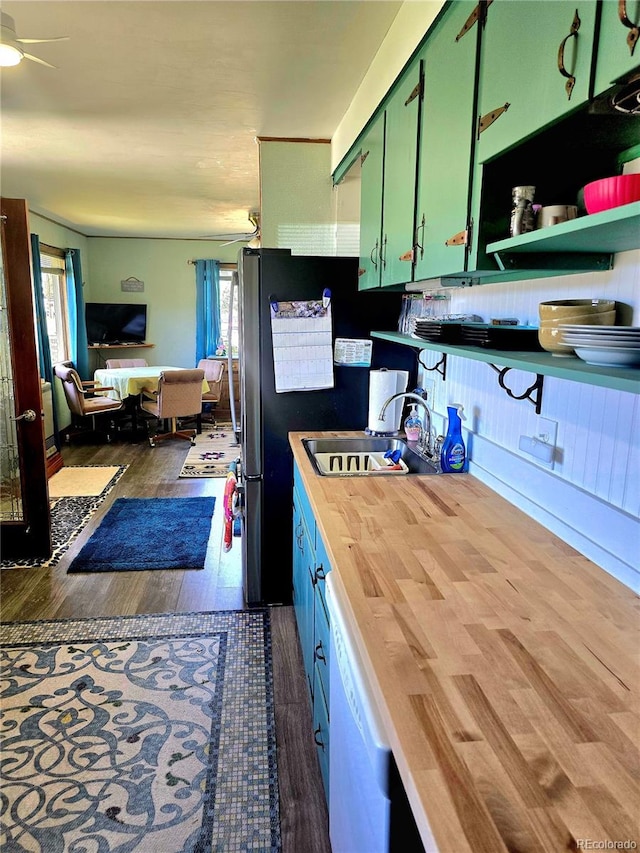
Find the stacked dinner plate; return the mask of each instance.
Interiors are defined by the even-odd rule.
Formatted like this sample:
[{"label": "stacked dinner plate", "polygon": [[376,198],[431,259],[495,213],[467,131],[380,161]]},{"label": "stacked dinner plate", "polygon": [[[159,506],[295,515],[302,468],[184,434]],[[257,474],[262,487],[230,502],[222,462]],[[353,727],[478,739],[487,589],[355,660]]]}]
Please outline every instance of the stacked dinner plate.
[{"label": "stacked dinner plate", "polygon": [[442,317],[415,318],[412,337],[432,342],[453,343],[459,343],[461,336],[462,322],[475,322],[481,319],[477,314],[455,315],[450,314]]},{"label": "stacked dinner plate", "polygon": [[574,348],[576,355],[587,363],[600,366],[629,366],[640,365],[640,327],[624,326],[605,326],[561,324],[562,336],[563,343]]}]

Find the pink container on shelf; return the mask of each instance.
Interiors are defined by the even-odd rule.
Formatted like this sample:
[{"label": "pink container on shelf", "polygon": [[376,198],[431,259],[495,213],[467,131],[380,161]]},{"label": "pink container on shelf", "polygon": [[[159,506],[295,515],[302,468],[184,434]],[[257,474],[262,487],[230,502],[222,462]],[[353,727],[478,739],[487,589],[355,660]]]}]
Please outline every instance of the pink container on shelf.
[{"label": "pink container on shelf", "polygon": [[584,201],[587,212],[593,214],[637,201],[640,201],[640,174],[627,174],[601,179],[587,184],[584,188]]}]

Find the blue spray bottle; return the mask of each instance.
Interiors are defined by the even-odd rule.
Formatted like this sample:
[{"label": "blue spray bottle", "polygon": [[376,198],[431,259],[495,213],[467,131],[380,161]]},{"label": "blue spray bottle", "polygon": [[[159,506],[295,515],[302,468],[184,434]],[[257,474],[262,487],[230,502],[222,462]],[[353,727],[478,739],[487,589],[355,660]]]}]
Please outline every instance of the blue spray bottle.
[{"label": "blue spray bottle", "polygon": [[464,408],[460,405],[447,406],[448,418],[448,424],[446,436],[442,446],[441,457],[441,471],[451,473],[464,471],[466,466],[466,450],[462,435],[461,422],[461,413]]}]

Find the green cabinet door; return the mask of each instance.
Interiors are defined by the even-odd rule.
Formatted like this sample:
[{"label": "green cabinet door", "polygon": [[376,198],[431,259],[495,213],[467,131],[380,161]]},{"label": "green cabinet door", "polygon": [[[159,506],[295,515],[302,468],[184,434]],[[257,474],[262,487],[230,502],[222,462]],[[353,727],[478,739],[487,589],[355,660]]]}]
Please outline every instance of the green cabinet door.
[{"label": "green cabinet door", "polygon": [[360,256],[359,261],[359,290],[365,290],[380,286],[380,252],[382,209],[382,193],[385,117],[383,112],[371,126],[364,139],[361,156]]},{"label": "green cabinet door", "polygon": [[314,587],[312,573],[315,569],[315,556],[307,527],[303,518],[299,493],[294,488],[293,497],[293,602],[304,667],[311,696],[313,696],[314,664]]},{"label": "green cabinet door", "polygon": [[386,107],[386,120],[383,179],[382,248],[381,287],[404,284],[412,280],[412,251],[414,236],[414,226],[418,120],[420,105],[420,63],[415,61],[396,84]]},{"label": "green cabinet door", "polygon": [[[482,37],[479,90],[479,124],[478,155],[479,162],[485,162],[587,102],[593,50],[597,4],[595,0],[555,0],[551,2],[536,0],[494,0],[488,8]],[[559,52],[563,52],[563,67],[566,74],[572,75],[574,82],[569,98],[567,84],[571,81],[559,71]]]},{"label": "green cabinet door", "polygon": [[477,27],[471,28],[461,39],[457,37],[477,4],[466,0],[459,0],[436,26],[422,51],[424,86],[420,138],[416,232],[416,250],[414,280],[420,280],[460,272],[466,269],[467,245],[465,239],[468,221],[469,185],[474,131],[475,75],[478,35]]},{"label": "green cabinet door", "polygon": [[619,3],[615,0],[602,0],[600,28],[596,53],[595,94],[598,95],[608,90],[614,83],[631,75],[634,70],[640,75],[640,2],[636,0],[628,0],[624,3]]}]

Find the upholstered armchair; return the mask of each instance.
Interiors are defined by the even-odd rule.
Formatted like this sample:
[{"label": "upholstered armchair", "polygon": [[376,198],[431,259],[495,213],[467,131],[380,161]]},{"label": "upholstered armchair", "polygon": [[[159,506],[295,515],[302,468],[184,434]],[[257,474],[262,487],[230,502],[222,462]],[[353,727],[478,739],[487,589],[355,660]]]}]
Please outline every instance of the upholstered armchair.
[{"label": "upholstered armchair", "polygon": [[209,386],[209,391],[202,393],[202,404],[201,411],[197,420],[197,431],[201,434],[202,426],[202,421],[205,416],[215,425],[215,419],[214,408],[221,398],[226,365],[223,361],[205,358],[198,361],[197,367],[203,370],[205,379]]},{"label": "upholstered armchair", "polygon": [[[97,389],[94,382],[80,380],[80,376],[70,362],[64,362],[54,365],[54,373],[61,381],[68,407],[70,411],[73,430],[66,432],[66,441],[70,441],[72,435],[90,432],[101,432],[106,435],[107,441],[111,441],[111,435],[116,426],[112,417],[123,409],[123,402],[95,393]],[[113,390],[108,387],[100,387],[99,392]]]},{"label": "upholstered armchair", "polygon": [[106,359],[105,365],[107,369],[116,368],[139,367],[145,367],[149,365],[146,360],[142,358],[127,358],[123,359]]},{"label": "upholstered armchair", "polygon": [[177,424],[177,418],[196,416],[202,409],[202,388],[205,372],[201,369],[190,369],[188,370],[169,370],[161,372],[157,392],[143,391],[140,405],[143,412],[151,415],[159,421],[167,419],[171,421],[171,431],[163,433],[149,434],[150,447],[154,447],[157,441],[173,438],[189,440],[193,446],[195,442],[196,430],[179,430]]}]

